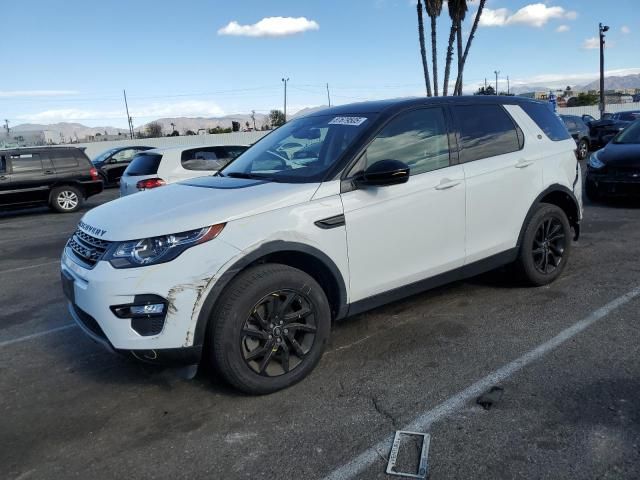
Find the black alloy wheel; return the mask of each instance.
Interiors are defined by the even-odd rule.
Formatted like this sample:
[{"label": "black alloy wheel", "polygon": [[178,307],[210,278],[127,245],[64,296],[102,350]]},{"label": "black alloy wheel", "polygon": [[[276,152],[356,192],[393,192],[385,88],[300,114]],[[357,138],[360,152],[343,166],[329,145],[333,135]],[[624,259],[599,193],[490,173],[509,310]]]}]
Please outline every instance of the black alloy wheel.
[{"label": "black alloy wheel", "polygon": [[543,274],[550,274],[559,267],[562,262],[567,240],[563,224],[560,219],[553,216],[548,216],[539,225],[535,233],[533,240],[532,253],[534,265],[537,271]]},{"label": "black alloy wheel", "polygon": [[245,362],[253,371],[263,376],[272,377],[283,375],[292,371],[302,362],[313,346],[317,330],[315,308],[310,298],[300,291],[288,289],[274,291],[264,297],[254,306],[245,322],[241,332],[241,351]]}]

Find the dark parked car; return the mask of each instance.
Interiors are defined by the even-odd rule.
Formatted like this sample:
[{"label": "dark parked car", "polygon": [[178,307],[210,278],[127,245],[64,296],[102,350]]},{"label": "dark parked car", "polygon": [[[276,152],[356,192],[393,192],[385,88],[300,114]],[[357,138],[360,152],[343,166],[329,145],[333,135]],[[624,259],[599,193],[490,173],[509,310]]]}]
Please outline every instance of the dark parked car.
[{"label": "dark parked car", "polygon": [[47,204],[56,211],[65,213],[78,210],[86,198],[99,193],[103,190],[103,184],[96,169],[85,154],[80,149],[69,147],[32,147],[0,150],[0,207],[28,206],[38,204]]},{"label": "dark parked car", "polygon": [[154,148],[147,146],[129,146],[125,147],[117,147],[108,150],[95,157],[92,161],[106,186],[112,186],[117,185],[124,171],[136,154]]},{"label": "dark parked car", "polygon": [[605,147],[592,155],[589,160],[585,184],[586,195],[594,201],[604,196],[640,196],[640,120],[633,123],[623,131],[618,133]]},{"label": "dark parked car", "polygon": [[592,116],[584,115],[583,118],[588,117],[586,122],[590,130],[590,144],[593,149],[601,148],[609,142],[613,137],[640,117],[640,111],[624,111],[626,112],[604,113],[601,120],[595,120]]},{"label": "dark parked car", "polygon": [[569,132],[576,142],[577,147],[578,157],[581,160],[586,158],[588,154],[590,146],[589,132],[589,128],[585,122],[583,121],[581,117],[574,115],[560,115],[560,116]]}]

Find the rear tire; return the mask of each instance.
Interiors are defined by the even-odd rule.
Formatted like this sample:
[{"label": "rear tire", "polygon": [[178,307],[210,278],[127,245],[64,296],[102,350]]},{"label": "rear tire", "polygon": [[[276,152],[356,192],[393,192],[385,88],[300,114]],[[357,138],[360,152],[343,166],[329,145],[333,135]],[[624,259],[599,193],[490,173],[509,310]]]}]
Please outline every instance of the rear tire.
[{"label": "rear tire", "polygon": [[55,211],[62,213],[71,213],[77,211],[82,206],[84,199],[82,192],[77,187],[67,185],[54,188],[50,195],[50,207]]},{"label": "rear tire", "polygon": [[525,229],[518,257],[515,265],[522,279],[528,284],[534,286],[541,286],[551,283],[560,276],[568,260],[571,246],[571,228],[565,212],[554,204],[540,203]]},{"label": "rear tire", "polygon": [[266,394],[291,386],[306,377],[314,368],[321,358],[330,334],[331,314],[325,292],[313,278],[301,270],[280,264],[263,264],[252,267],[238,275],[225,290],[218,302],[210,321],[214,323],[210,329],[211,360],[215,369],[233,386],[249,394]]}]

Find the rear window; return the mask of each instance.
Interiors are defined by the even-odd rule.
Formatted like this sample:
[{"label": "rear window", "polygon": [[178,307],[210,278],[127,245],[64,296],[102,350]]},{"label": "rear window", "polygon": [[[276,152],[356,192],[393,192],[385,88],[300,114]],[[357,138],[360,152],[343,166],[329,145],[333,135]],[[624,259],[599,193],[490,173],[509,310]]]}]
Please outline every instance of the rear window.
[{"label": "rear window", "polygon": [[125,171],[124,175],[129,176],[135,176],[152,175],[157,173],[162,158],[162,154],[153,154],[143,153],[135,156]]},{"label": "rear window", "polygon": [[232,159],[226,151],[220,147],[206,147],[197,149],[185,150],[181,156],[182,167],[188,170],[205,171],[213,171],[221,169],[229,163]]},{"label": "rear window", "polygon": [[509,153],[520,150],[525,142],[522,133],[504,109],[499,105],[465,105],[453,107],[459,128],[461,150],[460,155],[461,162],[467,162]]},{"label": "rear window", "polygon": [[571,138],[567,128],[555,113],[551,111],[550,107],[543,103],[525,102],[519,105],[545,134],[551,141],[561,141]]}]

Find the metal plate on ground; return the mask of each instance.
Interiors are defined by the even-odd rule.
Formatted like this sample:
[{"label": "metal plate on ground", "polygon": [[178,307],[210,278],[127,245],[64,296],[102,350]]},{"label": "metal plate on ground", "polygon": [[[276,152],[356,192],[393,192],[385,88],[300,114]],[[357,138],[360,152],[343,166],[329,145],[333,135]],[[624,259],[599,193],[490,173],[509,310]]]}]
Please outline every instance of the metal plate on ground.
[{"label": "metal plate on ground", "polygon": [[[391,475],[410,478],[425,479],[428,471],[428,454],[430,443],[430,435],[423,433],[407,431],[396,431],[392,447],[387,466],[386,473]],[[395,470],[403,436],[415,436],[422,437],[422,445],[419,460],[419,464],[416,473],[406,472],[399,472]]]}]

